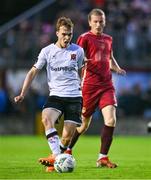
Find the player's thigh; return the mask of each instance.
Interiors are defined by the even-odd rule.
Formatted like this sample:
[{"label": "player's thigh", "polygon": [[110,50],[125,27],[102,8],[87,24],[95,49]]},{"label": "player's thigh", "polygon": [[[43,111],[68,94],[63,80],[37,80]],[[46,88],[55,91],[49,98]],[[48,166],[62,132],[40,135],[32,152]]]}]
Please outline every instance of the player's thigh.
[{"label": "player's thigh", "polygon": [[49,121],[55,122],[59,117],[62,113],[63,112],[63,108],[62,101],[58,98],[60,97],[54,96],[49,96],[45,103],[43,107],[42,115],[42,119],[45,119],[43,120],[47,119]]},{"label": "player's thigh", "polygon": [[82,115],[85,117],[89,117],[93,114],[95,110],[98,105],[98,104],[100,97],[100,93],[96,92],[92,93],[94,94],[85,92],[84,94],[83,92],[83,102]]},{"label": "player's thigh", "polygon": [[53,125],[59,117],[61,113],[61,112],[58,111],[58,110],[51,108],[45,108],[44,110],[43,108],[42,115],[42,120],[47,122],[51,122]]},{"label": "player's thigh", "polygon": [[82,104],[82,98],[77,98],[77,102],[75,98],[73,101],[69,101],[65,104],[64,111],[64,120],[65,124],[67,122],[75,123],[73,124],[79,125],[81,124],[81,120]]},{"label": "player's thigh", "polygon": [[102,93],[99,100],[99,108],[102,109],[107,106],[110,105],[117,106],[117,102],[115,94],[115,90],[113,88],[109,88],[111,89],[106,90],[103,92]]},{"label": "player's thigh", "polygon": [[113,105],[109,105],[105,106],[102,110],[102,114],[104,119],[105,124],[108,126],[114,127],[116,123],[116,107]]}]

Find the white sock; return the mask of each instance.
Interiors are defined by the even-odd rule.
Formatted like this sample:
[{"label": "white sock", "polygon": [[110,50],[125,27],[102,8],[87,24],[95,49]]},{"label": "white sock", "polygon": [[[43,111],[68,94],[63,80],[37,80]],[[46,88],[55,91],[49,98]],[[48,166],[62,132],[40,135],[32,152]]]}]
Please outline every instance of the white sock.
[{"label": "white sock", "polygon": [[[59,136],[57,135],[55,135],[49,138],[48,139],[48,144],[52,152],[52,154],[57,155],[61,153],[59,142]],[[46,136],[54,132],[57,132],[55,128],[52,128],[50,129],[45,132]]]},{"label": "white sock", "polygon": [[50,128],[50,129],[45,131],[45,135],[47,136],[47,135],[52,133],[56,131],[58,131],[54,128]]},{"label": "white sock", "polygon": [[100,153],[98,157],[98,159],[100,159],[108,156],[106,154],[102,154]]}]

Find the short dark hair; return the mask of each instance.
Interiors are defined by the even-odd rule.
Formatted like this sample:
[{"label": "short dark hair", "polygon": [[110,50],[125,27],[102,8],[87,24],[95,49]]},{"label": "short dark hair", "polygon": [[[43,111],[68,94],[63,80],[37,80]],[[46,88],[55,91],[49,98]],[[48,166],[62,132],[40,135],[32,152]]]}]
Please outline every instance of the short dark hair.
[{"label": "short dark hair", "polygon": [[99,9],[95,8],[97,9],[92,9],[88,15],[88,21],[92,20],[91,19],[92,14],[93,15],[97,15],[101,16],[104,15],[105,17],[105,14],[103,10]]},{"label": "short dark hair", "polygon": [[57,32],[61,26],[64,26],[68,28],[69,29],[73,28],[74,26],[74,25],[71,20],[70,18],[65,17],[61,17],[57,20],[56,27]]}]

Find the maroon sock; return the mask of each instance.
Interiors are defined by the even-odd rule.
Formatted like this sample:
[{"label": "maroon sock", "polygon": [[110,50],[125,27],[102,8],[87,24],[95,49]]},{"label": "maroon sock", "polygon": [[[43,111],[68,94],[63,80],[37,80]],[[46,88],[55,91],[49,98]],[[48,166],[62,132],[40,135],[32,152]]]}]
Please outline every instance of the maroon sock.
[{"label": "maroon sock", "polygon": [[71,149],[73,148],[73,147],[76,143],[78,139],[81,134],[78,133],[77,129],[76,129],[72,137],[68,147]]},{"label": "maroon sock", "polygon": [[101,144],[100,153],[102,154],[106,154],[107,155],[111,145],[112,141],[113,134],[114,130],[114,127],[110,127],[105,125],[104,126],[102,130],[101,137]]}]

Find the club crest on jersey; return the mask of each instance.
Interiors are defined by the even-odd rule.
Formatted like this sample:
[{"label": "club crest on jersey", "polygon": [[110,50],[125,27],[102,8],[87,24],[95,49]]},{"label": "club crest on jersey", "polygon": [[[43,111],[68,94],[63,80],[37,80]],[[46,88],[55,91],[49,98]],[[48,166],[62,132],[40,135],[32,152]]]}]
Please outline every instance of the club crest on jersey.
[{"label": "club crest on jersey", "polygon": [[71,60],[76,60],[76,54],[71,54]]}]

